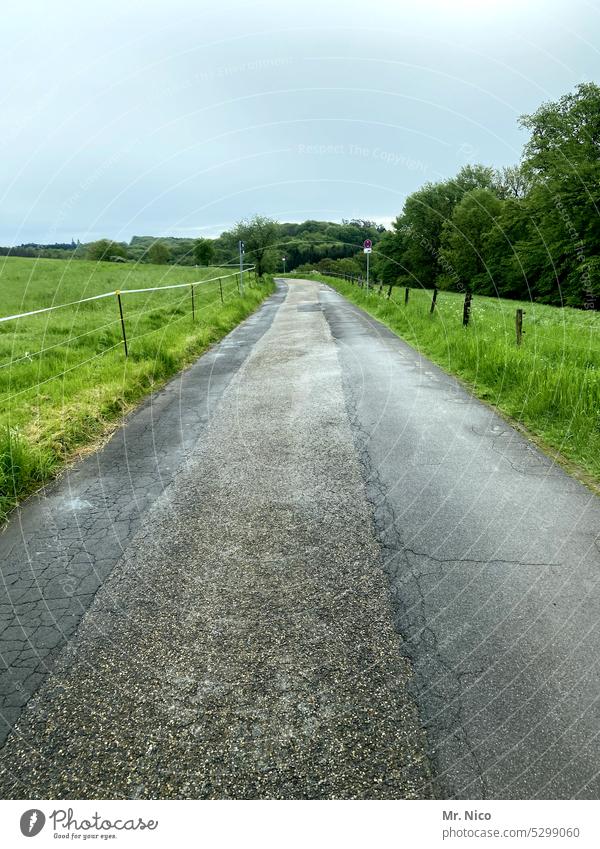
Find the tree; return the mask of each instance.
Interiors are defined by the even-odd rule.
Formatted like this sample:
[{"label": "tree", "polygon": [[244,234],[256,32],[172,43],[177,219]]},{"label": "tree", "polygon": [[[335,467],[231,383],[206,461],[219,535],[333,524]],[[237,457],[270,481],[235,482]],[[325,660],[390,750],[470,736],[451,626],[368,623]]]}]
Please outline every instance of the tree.
[{"label": "tree", "polygon": [[495,189],[496,173],[492,167],[479,164],[471,165],[467,163],[459,172],[455,178],[447,182],[457,188],[457,200],[466,193],[478,188],[487,188],[493,190]]},{"label": "tree", "polygon": [[197,265],[210,265],[214,258],[215,250],[213,240],[205,238],[198,238],[194,244],[194,257]]},{"label": "tree", "polygon": [[389,285],[402,282],[406,274],[403,261],[406,244],[401,232],[386,231],[378,243],[373,255],[373,268],[377,277],[382,283]]},{"label": "tree", "polygon": [[441,236],[444,223],[451,218],[454,207],[465,191],[455,180],[437,183],[428,183],[406,198],[402,215],[397,218],[393,226],[402,249],[398,259],[413,283],[429,288],[435,286],[438,277],[443,271],[440,261]]},{"label": "tree", "polygon": [[492,228],[502,208],[502,203],[490,188],[475,188],[468,192],[456,206],[451,219],[444,224],[442,235],[441,260],[444,266],[446,283],[462,290],[480,291],[493,289],[484,256],[486,247],[485,236]]},{"label": "tree", "polygon": [[442,233],[445,223],[451,220],[454,209],[463,196],[474,189],[483,188],[493,191],[495,174],[492,168],[481,165],[465,165],[453,179],[437,183],[428,183],[407,197],[402,213],[393,224],[398,249],[392,251],[388,242],[388,252],[402,268],[410,281],[428,288],[435,286],[439,277],[446,272],[441,254]]},{"label": "tree", "polygon": [[496,170],[494,180],[496,193],[503,199],[510,198],[522,199],[526,196],[529,190],[531,182],[524,169],[520,164],[515,166],[507,166],[500,169]]},{"label": "tree", "polygon": [[484,236],[484,252],[489,275],[489,282],[493,281],[493,294],[503,297],[529,299],[535,296],[536,292],[532,285],[536,274],[535,270],[539,262],[538,251],[531,248],[532,223],[527,206],[523,199],[510,196],[503,200],[499,215],[495,218],[492,228]]},{"label": "tree", "polygon": [[154,241],[147,251],[147,256],[150,263],[161,265],[163,264],[167,264],[171,256],[171,252],[166,244],[160,241]]},{"label": "tree", "polygon": [[101,239],[88,245],[87,250],[88,259],[99,261],[112,261],[114,258],[122,260],[127,259],[128,253],[127,246],[122,243],[116,242],[106,239]]},{"label": "tree", "polygon": [[256,214],[254,217],[240,221],[232,232],[236,240],[244,242],[246,255],[251,263],[255,265],[257,275],[261,277],[274,267],[276,257],[275,249],[280,233],[280,225],[275,220]]},{"label": "tree", "polygon": [[538,256],[539,264],[533,271],[541,299],[550,302],[599,308],[600,298],[596,259],[600,253],[600,87],[593,83],[584,83],[557,101],[543,104],[535,113],[521,118],[521,124],[532,132],[525,147],[523,167],[532,185],[525,201],[534,225],[531,230],[525,246],[529,254]]}]

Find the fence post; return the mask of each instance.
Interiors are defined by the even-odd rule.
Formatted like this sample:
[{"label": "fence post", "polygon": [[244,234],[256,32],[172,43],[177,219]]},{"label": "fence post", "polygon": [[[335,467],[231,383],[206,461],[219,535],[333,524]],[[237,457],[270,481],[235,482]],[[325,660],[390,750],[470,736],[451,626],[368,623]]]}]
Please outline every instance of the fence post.
[{"label": "fence post", "polygon": [[115,293],[117,297],[119,309],[120,317],[123,339],[124,346],[125,356],[128,357],[128,349],[124,319],[121,298],[120,290],[117,290]]},{"label": "fence post", "polygon": [[409,294],[410,290],[407,286],[405,289],[405,296],[404,301],[405,307],[408,303],[409,299]]},{"label": "fence post", "polygon": [[383,284],[380,284],[378,292],[378,295],[381,296],[383,289]]},{"label": "fence post", "polygon": [[516,309],[516,341],[517,345],[521,345],[523,332],[522,328],[523,322],[523,316],[524,312],[523,309]]},{"label": "fence post", "polygon": [[387,297],[388,301],[391,297],[392,289],[392,284],[390,284],[388,290],[387,295]]},{"label": "fence post", "polygon": [[195,311],[194,290],[194,286],[195,285],[191,284],[191,292],[192,312],[192,320],[195,321]]},{"label": "fence post", "polygon": [[435,309],[437,299],[437,295],[438,289],[434,285],[432,300],[431,304],[430,313],[433,313]]},{"label": "fence post", "polygon": [[472,292],[466,292],[465,297],[463,311],[463,326],[466,327],[469,325],[471,309]]},{"label": "fence post", "polygon": [[222,282],[222,278],[219,278],[220,296],[222,305],[224,302],[223,293]]}]

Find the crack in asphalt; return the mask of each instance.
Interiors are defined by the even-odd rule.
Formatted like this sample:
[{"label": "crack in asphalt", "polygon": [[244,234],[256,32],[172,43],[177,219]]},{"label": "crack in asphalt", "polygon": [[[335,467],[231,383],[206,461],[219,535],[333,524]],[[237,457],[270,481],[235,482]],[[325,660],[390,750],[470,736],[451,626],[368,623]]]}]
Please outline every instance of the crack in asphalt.
[{"label": "crack in asphalt", "polygon": [[[414,679],[420,679],[420,660],[423,650],[417,646],[431,637],[426,650],[429,656],[434,656],[445,673],[445,689],[437,693],[435,686],[429,678],[419,683],[413,682],[408,686],[417,701],[421,723],[426,730],[430,729],[435,719],[436,731],[451,735],[461,734],[463,745],[471,756],[474,771],[480,782],[480,794],[487,797],[488,789],[482,765],[464,723],[460,704],[456,700],[461,691],[462,676],[467,673],[457,671],[445,660],[439,647],[437,634],[425,624],[428,618],[426,596],[422,589],[419,576],[410,570],[420,598],[421,609],[419,625],[414,620],[414,605],[408,607],[397,589],[392,586],[390,594],[397,629],[403,639],[403,649],[413,666]],[[401,567],[395,561],[397,554],[402,554],[407,568],[411,566],[406,554],[420,554],[408,547],[402,541],[392,501],[388,497],[387,488],[381,478],[378,467],[373,464],[368,447],[371,434],[362,426],[358,412],[357,391],[361,390],[343,370],[343,383],[345,399],[352,428],[358,457],[363,473],[367,497],[373,513],[375,525],[382,547],[384,570],[393,579]],[[446,795],[445,788],[437,776],[442,770],[437,754],[435,743],[427,736],[427,753],[433,767],[433,786],[435,795],[443,799]],[[442,718],[437,711],[431,719],[420,704],[419,689],[429,688],[431,698],[437,694],[438,701],[447,704]],[[448,690],[452,688],[448,679],[457,683],[448,703]],[[449,562],[428,555],[421,555],[440,563]],[[477,676],[477,670],[470,673]]]}]

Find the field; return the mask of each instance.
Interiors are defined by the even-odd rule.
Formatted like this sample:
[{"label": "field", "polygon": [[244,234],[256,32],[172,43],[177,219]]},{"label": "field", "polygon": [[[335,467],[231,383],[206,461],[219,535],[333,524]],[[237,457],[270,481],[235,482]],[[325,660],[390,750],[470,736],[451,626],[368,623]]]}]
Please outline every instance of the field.
[{"label": "field", "polygon": [[[191,288],[121,295],[130,356],[125,358],[117,298],[112,296],[0,324],[0,521],[18,500],[52,477],[78,449],[106,435],[124,412],[229,331],[258,306],[273,284],[257,285],[252,274],[247,274],[244,298],[240,297],[235,275],[223,280],[223,305],[218,282],[206,282],[194,287],[195,316],[192,320]],[[142,265],[35,259],[2,258],[0,262],[0,317],[56,305],[65,304],[105,292],[185,283],[233,274],[231,269]]]},{"label": "field", "polygon": [[[404,289],[393,288],[391,301],[373,290],[369,293],[351,283],[323,276],[323,281],[383,322],[415,348],[449,372],[463,379],[475,394],[525,426],[544,448],[553,450],[580,468],[588,482],[597,485],[600,480],[600,313],[474,296],[469,328],[462,327],[464,296],[440,290],[434,315],[430,315],[431,291],[410,289],[408,305],[404,306]],[[524,310],[522,345],[516,346],[515,312],[518,307]]]}]

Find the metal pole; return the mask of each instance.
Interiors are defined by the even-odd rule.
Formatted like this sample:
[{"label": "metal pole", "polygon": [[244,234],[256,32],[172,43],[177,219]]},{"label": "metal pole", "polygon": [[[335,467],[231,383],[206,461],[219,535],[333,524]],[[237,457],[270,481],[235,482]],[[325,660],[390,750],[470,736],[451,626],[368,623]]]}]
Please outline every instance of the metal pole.
[{"label": "metal pole", "polygon": [[366,284],[367,294],[369,290],[369,264],[370,254],[368,253],[365,255],[367,256],[366,271]]},{"label": "metal pole", "polygon": [[128,357],[128,348],[127,343],[125,326],[122,305],[121,299],[121,295],[119,289],[115,293],[117,297],[120,315],[121,326],[122,330],[123,340],[124,344],[125,356]]}]

